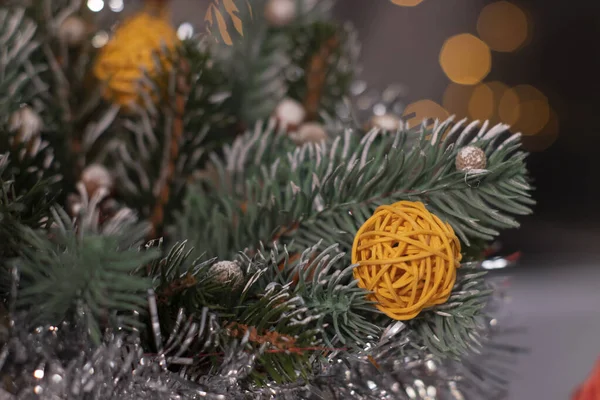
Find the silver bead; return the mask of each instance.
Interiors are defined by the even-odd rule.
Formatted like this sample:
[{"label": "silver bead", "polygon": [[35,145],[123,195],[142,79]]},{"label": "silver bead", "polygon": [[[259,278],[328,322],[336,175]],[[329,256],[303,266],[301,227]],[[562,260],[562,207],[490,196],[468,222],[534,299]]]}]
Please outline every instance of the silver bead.
[{"label": "silver bead", "polygon": [[219,283],[230,286],[232,290],[236,290],[240,288],[244,281],[244,276],[243,272],[239,263],[234,261],[221,261],[211,266],[209,272],[211,276],[212,274],[214,280]]},{"label": "silver bead", "polygon": [[482,170],[486,168],[487,164],[487,158],[483,150],[475,146],[466,146],[459,151],[456,157],[456,169],[462,172],[467,172],[473,170]]}]

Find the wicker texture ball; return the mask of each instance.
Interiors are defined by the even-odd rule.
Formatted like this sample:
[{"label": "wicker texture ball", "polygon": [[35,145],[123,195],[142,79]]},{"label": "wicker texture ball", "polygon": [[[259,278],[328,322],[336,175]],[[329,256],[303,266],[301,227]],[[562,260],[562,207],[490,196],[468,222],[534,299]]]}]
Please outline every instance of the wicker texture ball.
[{"label": "wicker texture ball", "polygon": [[159,72],[155,61],[158,54],[164,70],[170,70],[172,66],[164,50],[173,51],[179,44],[179,40],[175,31],[165,15],[156,15],[145,11],[135,15],[123,23],[116,31],[113,37],[100,52],[94,67],[94,73],[97,79],[107,84],[104,94],[106,99],[125,107],[141,100],[139,82],[144,75],[144,71],[153,76]]},{"label": "wicker texture ball", "polygon": [[409,320],[414,318],[424,309],[444,303],[448,300],[456,278],[456,269],[460,267],[461,253],[460,243],[451,226],[428,211],[421,202],[402,201],[391,205],[380,206],[375,212],[363,225],[356,234],[352,251],[352,262],[358,266],[353,270],[359,286],[371,292],[369,299],[375,302],[377,308],[391,318],[397,320]]}]

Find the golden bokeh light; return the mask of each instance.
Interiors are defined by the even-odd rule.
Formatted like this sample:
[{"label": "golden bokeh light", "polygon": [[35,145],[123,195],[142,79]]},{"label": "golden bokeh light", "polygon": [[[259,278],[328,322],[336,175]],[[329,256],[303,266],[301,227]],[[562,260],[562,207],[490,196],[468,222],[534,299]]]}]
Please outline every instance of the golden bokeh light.
[{"label": "golden bokeh light", "polygon": [[469,104],[474,88],[472,85],[462,85],[455,83],[450,83],[444,92],[442,104],[445,109],[452,115],[456,116],[457,119],[461,119],[467,117],[469,113]]},{"label": "golden bokeh light", "polygon": [[[489,118],[489,121],[494,124],[500,123],[501,121],[499,114],[499,110],[501,101],[506,92],[509,90],[508,86],[502,82],[498,81],[489,81],[491,82],[486,82],[486,86],[492,91],[493,95],[494,108],[493,113]],[[518,98],[516,100],[518,103]]]},{"label": "golden bokeh light", "polygon": [[520,116],[516,124],[512,125],[515,132],[520,132],[524,135],[536,135],[545,127],[549,120],[550,116],[550,111],[549,104],[546,102],[536,100],[532,101],[527,101],[520,104]]},{"label": "golden bokeh light", "polygon": [[502,97],[499,107],[499,115],[502,122],[511,126],[514,132],[520,132],[524,135],[534,135],[539,133],[547,125],[550,118],[550,106],[547,98],[541,91],[530,85],[520,85],[506,91]]},{"label": "golden bokeh light", "polygon": [[512,126],[517,122],[520,116],[520,100],[518,94],[512,89],[508,89],[510,90],[506,90],[501,99],[499,105],[498,112],[501,122]]},{"label": "golden bokeh light", "polygon": [[405,108],[403,116],[405,117],[407,123],[412,127],[419,125],[425,120],[428,120],[427,126],[433,125],[433,121],[437,119],[441,121],[446,120],[449,116],[449,114],[442,106],[431,100],[427,99],[417,101],[409,105]]},{"label": "golden bokeh light", "polygon": [[477,28],[480,38],[488,44],[491,49],[501,52],[511,52],[520,48],[527,41],[529,30],[527,16],[518,6],[510,2],[502,0],[488,5],[483,9],[478,19]]},{"label": "golden bokeh light", "polygon": [[547,123],[539,133],[535,135],[523,136],[522,139],[522,144],[524,149],[531,152],[540,152],[545,150],[551,146],[558,138],[560,125],[559,122],[559,118],[557,114],[554,110],[550,109],[549,114],[549,119]]},{"label": "golden bokeh light", "polygon": [[409,7],[413,7],[418,5],[422,3],[423,0],[390,0],[393,4],[401,6]]},{"label": "golden bokeh light", "polygon": [[474,120],[478,120],[482,121],[489,120],[494,116],[495,106],[494,91],[486,84],[480,84],[474,88],[468,106],[469,117]]},{"label": "golden bokeh light", "polygon": [[478,38],[470,34],[459,34],[448,39],[444,44],[441,50],[439,60],[441,66],[444,72],[448,77],[453,82],[465,85],[474,85],[480,83],[489,73],[491,69],[491,52],[489,47],[482,41]]}]

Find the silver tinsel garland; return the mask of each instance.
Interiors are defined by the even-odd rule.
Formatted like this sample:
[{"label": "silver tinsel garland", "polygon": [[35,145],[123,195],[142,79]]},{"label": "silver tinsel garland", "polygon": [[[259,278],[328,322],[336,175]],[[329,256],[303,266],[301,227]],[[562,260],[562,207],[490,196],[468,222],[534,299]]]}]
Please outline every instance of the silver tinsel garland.
[{"label": "silver tinsel garland", "polygon": [[[102,345],[94,346],[88,335],[77,322],[86,319],[85,311],[79,310],[59,326],[43,326],[31,331],[24,329],[27,313],[10,312],[11,317],[0,333],[3,346],[0,354],[1,400],[60,399],[178,400],[182,399],[276,399],[439,400],[500,399],[505,396],[508,375],[518,349],[500,345],[497,339],[501,332],[495,326],[497,321],[488,317],[490,339],[482,353],[460,360],[439,360],[413,344],[410,331],[403,322],[392,322],[378,342],[370,344],[361,355],[334,354],[328,356],[328,364],[316,359],[315,364],[325,365],[312,381],[281,385],[273,383],[260,387],[248,385],[248,377],[254,367],[254,362],[265,348],[253,352],[248,350],[248,335],[239,341],[224,346],[220,367],[202,368],[196,359],[188,357],[190,348],[201,351],[219,342],[220,331],[216,316],[205,309],[197,318],[188,318],[180,311],[169,337],[163,342],[154,293],[148,295],[151,327],[155,347],[153,355],[142,348],[141,332],[107,331]],[[495,301],[503,302],[500,295]]]}]

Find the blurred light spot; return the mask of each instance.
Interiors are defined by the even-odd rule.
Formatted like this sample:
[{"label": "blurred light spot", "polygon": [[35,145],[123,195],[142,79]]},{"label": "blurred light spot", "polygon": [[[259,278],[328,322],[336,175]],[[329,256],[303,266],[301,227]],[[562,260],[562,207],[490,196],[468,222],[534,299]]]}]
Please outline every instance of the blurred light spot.
[{"label": "blurred light spot", "polygon": [[521,47],[526,41],[528,36],[528,22],[525,13],[515,4],[503,0],[487,5],[482,11],[478,19],[477,28],[480,37],[488,44],[491,49],[502,52],[509,52],[514,51]]},{"label": "blurred light spot", "polygon": [[382,116],[382,115],[386,114],[387,110],[385,105],[381,103],[377,103],[373,108],[373,113],[378,116]]},{"label": "blurred light spot", "polygon": [[549,120],[550,116],[550,111],[549,104],[544,101],[535,100],[521,103],[520,108],[520,116],[513,128],[515,132],[520,132],[524,135],[534,135],[540,132],[545,127]]},{"label": "blurred light spot", "polygon": [[405,85],[399,84],[392,84],[385,89],[382,94],[382,100],[385,102],[390,102],[395,101],[398,97],[402,97],[408,95],[408,89]]},{"label": "blurred light spot", "polygon": [[194,33],[194,28],[192,24],[185,22],[187,23],[182,23],[179,27],[177,31],[177,34],[180,40],[184,40],[188,39],[192,37]]},{"label": "blurred light spot", "polygon": [[353,95],[359,95],[363,93],[367,88],[367,83],[364,81],[356,81],[351,84],[350,90]]},{"label": "blurred light spot", "polygon": [[455,83],[451,83],[446,89],[443,96],[443,106],[451,115],[455,115],[458,119],[462,119],[468,116],[469,103],[474,89],[473,86],[466,85],[462,85]]},{"label": "blurred light spot", "polygon": [[37,379],[42,379],[44,376],[44,370],[40,369],[36,369],[34,372],[34,377]]},{"label": "blurred light spot", "polygon": [[492,81],[490,82],[486,82],[486,86],[491,90],[493,94],[494,108],[492,116],[489,117],[489,121],[493,124],[497,124],[501,122],[499,114],[499,110],[501,101],[504,95],[509,89],[507,85],[501,82],[497,81]]},{"label": "blurred light spot", "polygon": [[487,270],[493,270],[502,269],[508,266],[508,264],[509,264],[507,260],[503,258],[495,258],[497,259],[492,259],[483,261],[481,267]]},{"label": "blurred light spot", "polygon": [[468,107],[469,115],[471,119],[483,121],[488,120],[494,115],[494,94],[491,88],[484,84],[480,84],[474,88]]},{"label": "blurred light spot", "polygon": [[547,97],[537,89],[529,85],[520,85],[506,91],[502,98],[499,108],[499,114],[502,122],[511,125],[512,131],[516,132],[520,132],[524,135],[534,135],[540,132],[547,124],[550,118],[550,108]]},{"label": "blurred light spot", "polygon": [[88,0],[87,3],[87,7],[93,12],[97,12],[101,11],[104,7],[104,1],[102,0]]},{"label": "blurred light spot", "polygon": [[409,105],[405,108],[403,116],[405,117],[407,123],[411,126],[418,126],[425,120],[427,120],[426,126],[431,126],[436,119],[443,121],[449,117],[448,112],[443,107],[431,100],[426,99],[417,101]]},{"label": "blurred light spot", "polygon": [[402,6],[411,7],[419,5],[424,0],[391,0],[392,3],[397,5]]},{"label": "blurred light spot", "polygon": [[108,33],[104,31],[99,31],[92,39],[92,45],[96,48],[100,48],[104,46],[108,43],[109,39],[109,37]]},{"label": "blurred light spot", "polygon": [[540,152],[545,150],[551,146],[558,138],[560,129],[559,118],[557,114],[554,110],[550,109],[548,124],[538,133],[534,135],[522,137],[522,144],[524,149],[531,152]]},{"label": "blurred light spot", "polygon": [[122,0],[109,0],[109,8],[114,12],[119,12],[123,11],[124,7],[124,1]]},{"label": "blurred light spot", "polygon": [[512,126],[516,123],[519,118],[520,114],[520,100],[517,94],[514,89],[510,89],[505,91],[500,101],[498,111],[501,122]]},{"label": "blurred light spot", "polygon": [[482,41],[476,37],[470,34],[461,34],[450,38],[445,42],[441,50],[439,60],[441,67],[450,80],[456,83],[467,85],[474,85],[480,82],[487,76],[491,69],[491,52],[488,46]]}]

